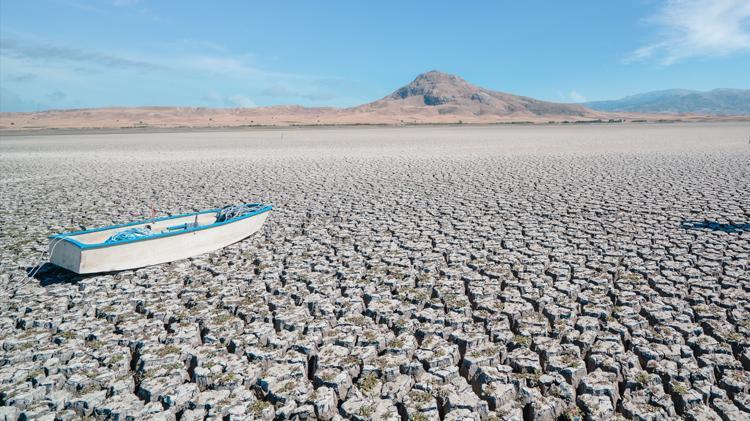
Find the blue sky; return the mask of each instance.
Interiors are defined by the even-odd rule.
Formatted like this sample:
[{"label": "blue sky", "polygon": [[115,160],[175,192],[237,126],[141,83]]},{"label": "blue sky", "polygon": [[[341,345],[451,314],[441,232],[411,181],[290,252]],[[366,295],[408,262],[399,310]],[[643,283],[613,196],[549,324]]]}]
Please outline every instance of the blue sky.
[{"label": "blue sky", "polygon": [[329,1],[221,2],[162,0],[3,0],[0,4],[0,111],[17,111],[64,108],[159,105],[225,107],[288,104],[312,106],[350,106],[378,99],[412,80],[417,74],[434,69],[453,73],[486,88],[560,102],[612,99],[635,93],[668,88],[709,89],[721,87],[750,88],[750,1],[744,0],[482,1]]}]

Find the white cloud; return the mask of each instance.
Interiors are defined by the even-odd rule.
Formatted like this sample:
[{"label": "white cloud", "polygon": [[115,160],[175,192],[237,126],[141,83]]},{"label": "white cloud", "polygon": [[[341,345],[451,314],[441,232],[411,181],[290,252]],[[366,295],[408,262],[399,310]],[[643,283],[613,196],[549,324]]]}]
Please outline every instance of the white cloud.
[{"label": "white cloud", "polygon": [[119,7],[131,6],[140,3],[140,0],[112,0],[112,4]]},{"label": "white cloud", "polygon": [[20,97],[16,93],[2,87],[0,87],[0,112],[15,112],[38,111],[41,109],[45,109],[50,107]]},{"label": "white cloud", "polygon": [[183,64],[197,70],[205,72],[223,75],[229,75],[241,77],[246,77],[257,72],[255,68],[249,66],[239,59],[234,57],[208,56],[196,56],[184,60]]},{"label": "white cloud", "polygon": [[578,92],[574,90],[572,90],[568,95],[570,99],[574,102],[586,102],[588,101],[586,97]]},{"label": "white cloud", "polygon": [[325,101],[338,98],[338,95],[332,91],[328,90],[323,90],[316,88],[311,91],[310,88],[310,84],[304,88],[300,89],[291,89],[282,85],[277,85],[271,86],[261,91],[261,95],[276,98],[303,98],[312,101]]},{"label": "white cloud", "polygon": [[274,85],[267,88],[262,91],[262,95],[272,97],[293,97],[298,95],[295,92],[285,86],[278,85]]},{"label": "white cloud", "polygon": [[88,4],[78,2],[71,0],[52,0],[56,3],[66,6],[90,12],[95,12],[99,13],[103,10],[92,6]]},{"label": "white cloud", "polygon": [[255,57],[250,54],[223,54],[218,53],[214,54],[206,54],[178,55],[169,60],[175,68],[182,69],[188,69],[208,74],[239,78],[266,78],[275,80],[310,79],[310,76],[299,74],[274,72],[265,70],[255,65]]},{"label": "white cloud", "polygon": [[125,54],[112,51],[97,50],[42,41],[36,41],[2,37],[0,41],[0,55],[5,59],[13,58],[43,66],[58,65],[76,65],[89,68],[134,69],[144,71],[164,71],[216,75],[244,79],[254,78],[258,79],[263,78],[275,80],[298,79],[311,79],[305,75],[267,71],[254,65],[254,57],[250,54],[232,54],[219,51],[224,48],[218,44],[204,43],[197,41],[186,42],[184,47],[214,49],[209,53],[187,53],[183,51],[171,52],[167,43],[155,45],[161,47],[159,54]]},{"label": "white cloud", "polygon": [[[78,45],[69,45],[25,35],[6,36],[3,32],[0,37],[0,76],[3,86],[19,93],[28,104],[12,108],[37,109],[36,103],[49,105],[52,98],[56,106],[65,107],[73,104],[69,96],[55,95],[53,99],[49,92],[76,92],[77,106],[96,106],[113,103],[140,103],[132,92],[111,81],[126,80],[139,86],[150,86],[149,90],[159,90],[166,93],[161,96],[147,94],[149,101],[160,101],[176,90],[175,86],[202,87],[208,92],[200,98],[201,103],[224,107],[255,107],[256,103],[251,98],[265,99],[287,96],[295,101],[314,102],[342,99],[334,93],[340,89],[323,88],[334,79],[322,79],[312,75],[276,72],[265,69],[259,62],[260,58],[246,52],[233,52],[218,44],[193,40],[179,40],[172,43],[154,43],[147,49],[136,52],[112,48],[107,50]],[[114,93],[104,99],[99,92],[110,87]],[[8,100],[3,108],[11,108]]]},{"label": "white cloud", "polygon": [[256,105],[253,101],[246,97],[241,95],[231,95],[225,100],[228,104],[233,106],[245,108],[256,107]]},{"label": "white cloud", "polygon": [[247,108],[255,107],[258,105],[249,98],[243,95],[238,94],[226,96],[216,91],[212,90],[201,96],[200,100],[204,102],[209,103],[214,106],[223,106]]},{"label": "white cloud", "polygon": [[7,38],[2,38],[0,42],[0,55],[13,57],[31,61],[54,62],[52,61],[75,63],[117,68],[128,68],[152,70],[164,68],[162,66],[150,61],[132,58],[100,51],[94,51],[81,48],[65,46],[58,44],[30,42]]},{"label": "white cloud", "polygon": [[688,58],[706,56],[723,56],[750,51],[750,0],[668,0],[647,22],[660,26],[659,40],[641,47],[634,51],[625,61],[632,61],[654,59],[664,65],[669,65]]},{"label": "white cloud", "polygon": [[223,53],[227,52],[227,48],[220,44],[208,41],[186,38],[169,41],[157,41],[152,44],[161,50],[172,51],[186,51],[190,52],[201,51],[207,51]]},{"label": "white cloud", "polygon": [[202,102],[203,101],[212,102],[217,102],[222,101],[222,97],[221,94],[213,90],[211,90],[201,97]]}]

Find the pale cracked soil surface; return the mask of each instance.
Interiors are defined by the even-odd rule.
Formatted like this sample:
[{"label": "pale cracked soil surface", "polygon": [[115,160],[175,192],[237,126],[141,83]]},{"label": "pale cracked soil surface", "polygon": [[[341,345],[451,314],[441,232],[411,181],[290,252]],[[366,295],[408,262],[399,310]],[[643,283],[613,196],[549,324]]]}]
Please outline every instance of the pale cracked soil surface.
[{"label": "pale cracked soil surface", "polygon": [[[245,419],[556,419],[566,417],[597,419],[747,419],[750,415],[750,143],[750,124],[725,124],[502,127],[359,128],[178,133],[79,134],[0,137],[0,419]],[[149,203],[162,212],[179,213],[244,201],[262,201],[276,206],[261,233],[211,254],[140,270],[81,277],[49,266],[24,284],[18,281],[46,247],[48,234],[125,222],[149,213]]]}]

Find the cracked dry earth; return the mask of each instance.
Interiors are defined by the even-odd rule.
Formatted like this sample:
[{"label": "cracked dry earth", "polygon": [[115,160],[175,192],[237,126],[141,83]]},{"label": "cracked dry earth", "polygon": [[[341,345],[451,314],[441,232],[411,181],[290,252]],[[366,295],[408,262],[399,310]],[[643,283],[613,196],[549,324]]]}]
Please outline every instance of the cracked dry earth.
[{"label": "cracked dry earth", "polygon": [[[209,132],[4,136],[0,142],[2,274],[0,278],[0,419],[309,419],[514,420],[597,419],[748,419],[750,415],[750,273],[750,152],[748,124],[306,129]],[[149,203],[162,212],[178,213],[259,199],[276,207],[262,231],[246,240],[204,256],[137,270],[81,277],[46,265],[34,279],[19,281],[45,248],[49,234],[125,222],[148,213]]]}]

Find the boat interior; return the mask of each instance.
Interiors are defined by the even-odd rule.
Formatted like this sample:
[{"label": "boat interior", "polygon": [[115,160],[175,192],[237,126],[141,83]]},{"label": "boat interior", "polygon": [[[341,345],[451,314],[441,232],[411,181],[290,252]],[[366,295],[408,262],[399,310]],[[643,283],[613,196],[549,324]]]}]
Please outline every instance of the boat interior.
[{"label": "boat interior", "polygon": [[83,231],[79,233],[62,234],[66,237],[74,237],[75,240],[83,244],[98,244],[103,243],[113,235],[124,230],[135,228],[145,228],[151,231],[152,234],[170,233],[198,226],[203,226],[213,224],[216,220],[216,211],[198,213],[147,221],[140,223],[121,226],[107,227],[100,230]]}]

